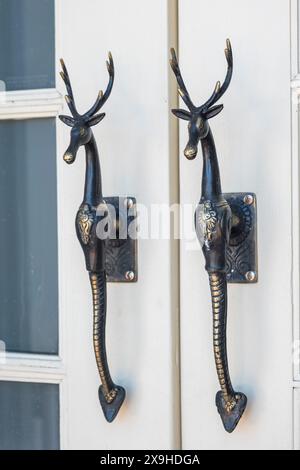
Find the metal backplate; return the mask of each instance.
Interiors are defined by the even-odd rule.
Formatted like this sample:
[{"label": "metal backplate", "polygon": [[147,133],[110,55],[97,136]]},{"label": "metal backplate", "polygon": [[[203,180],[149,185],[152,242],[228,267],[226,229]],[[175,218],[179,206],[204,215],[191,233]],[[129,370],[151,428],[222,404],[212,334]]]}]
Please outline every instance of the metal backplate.
[{"label": "metal backplate", "polygon": [[256,198],[255,193],[225,193],[224,197],[228,202],[232,211],[232,226],[229,245],[226,254],[226,259],[227,281],[233,283],[252,283],[257,282],[258,278],[257,259],[257,237],[256,239],[257,223],[256,217],[257,213]]},{"label": "metal backplate", "polygon": [[105,201],[108,207],[110,224],[109,236],[106,242],[106,270],[108,282],[136,282],[138,277],[137,254],[136,218],[137,214],[136,209],[136,198],[129,196],[127,197],[104,197]]}]

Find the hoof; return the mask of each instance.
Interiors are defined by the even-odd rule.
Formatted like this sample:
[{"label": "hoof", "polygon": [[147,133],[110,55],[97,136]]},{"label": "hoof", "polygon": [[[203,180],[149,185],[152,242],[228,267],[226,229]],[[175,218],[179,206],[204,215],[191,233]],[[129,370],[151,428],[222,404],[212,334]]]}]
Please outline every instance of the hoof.
[{"label": "hoof", "polygon": [[236,399],[236,404],[229,412],[226,408],[226,403],[220,390],[216,395],[216,404],[217,408],[222,420],[225,430],[230,433],[235,429],[246,407],[247,403],[247,397],[242,393],[237,392],[235,395]]},{"label": "hoof", "polygon": [[102,390],[102,386],[100,386],[99,389],[98,393],[100,402],[104,415],[106,419],[109,423],[113,421],[117,415],[124,401],[126,393],[124,388],[120,386],[115,386],[114,388],[117,392],[116,396],[115,397],[112,402],[108,403],[106,400]]}]

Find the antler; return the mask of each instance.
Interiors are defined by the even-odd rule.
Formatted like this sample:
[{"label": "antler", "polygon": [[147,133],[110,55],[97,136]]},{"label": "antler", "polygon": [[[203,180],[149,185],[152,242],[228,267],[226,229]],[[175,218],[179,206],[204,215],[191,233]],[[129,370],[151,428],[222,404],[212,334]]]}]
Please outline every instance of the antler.
[{"label": "antler", "polygon": [[177,80],[178,86],[179,86],[178,91],[181,97],[186,105],[189,109],[191,111],[195,109],[197,109],[196,108],[191,99],[187,90],[181,74],[176,54],[174,48],[171,48],[171,53],[172,57],[170,60],[170,64],[175,75]]},{"label": "antler", "polygon": [[67,92],[68,93],[65,97],[68,106],[73,117],[75,117],[79,116],[79,113],[78,113],[76,108],[72,89],[68,72],[64,62],[63,59],[59,59],[63,70],[60,73],[61,76],[66,86]]},{"label": "antler", "polygon": [[106,62],[107,69],[109,74],[109,81],[105,92],[104,95],[101,89],[99,93],[95,103],[84,115],[86,118],[90,117],[96,113],[104,104],[110,95],[113,86],[114,80],[114,64],[112,56],[113,55],[109,52],[108,56],[109,60],[107,61]]},{"label": "antler", "polygon": [[228,66],[226,76],[222,86],[221,85],[220,81],[217,82],[214,90],[212,95],[211,96],[201,107],[202,108],[206,108],[207,109],[217,102],[225,92],[227,89],[230,83],[232,75],[233,67],[233,59],[231,45],[229,38],[228,40],[227,38],[226,43],[225,54]]},{"label": "antler", "polygon": [[[114,80],[114,65],[112,56],[110,51],[108,55],[109,59],[106,63],[109,75],[109,81],[105,92],[103,95],[102,89],[99,93],[95,103],[82,117],[88,118],[94,115],[104,104],[108,98],[111,92]],[[61,65],[63,70],[60,73],[61,76],[66,86],[67,92],[68,93],[65,97],[67,103],[71,113],[75,117],[80,116],[76,108],[72,89],[68,72],[63,59],[60,59]]]}]

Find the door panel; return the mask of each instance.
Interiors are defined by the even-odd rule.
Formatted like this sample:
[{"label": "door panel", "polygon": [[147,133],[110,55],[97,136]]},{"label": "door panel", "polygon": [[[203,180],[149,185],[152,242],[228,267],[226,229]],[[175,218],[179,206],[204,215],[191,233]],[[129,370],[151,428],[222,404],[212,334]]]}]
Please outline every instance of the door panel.
[{"label": "door panel", "polygon": [[[258,202],[258,244],[259,282],[252,285],[229,285],[228,334],[230,368],[234,386],[248,396],[248,407],[233,435],[225,432],[215,406],[215,394],[219,389],[212,351],[212,318],[209,288],[202,252],[186,240],[181,242],[181,378],[183,448],[228,448],[292,448],[292,360],[291,355],[292,333],[291,264],[291,151],[290,92],[290,31],[289,2],[281,0],[247,0],[243,2],[212,0],[179,0],[179,43],[180,63],[187,86],[194,101],[199,105],[209,97],[217,80],[224,80],[226,65],[223,50],[227,36],[231,39],[234,58],[234,69],[232,82],[221,102],[225,105],[222,113],[210,122],[216,143],[224,192],[252,191],[256,193]],[[181,203],[197,203],[200,196],[202,162],[201,151],[195,161],[187,161],[182,154],[187,140],[187,126],[183,121],[180,133],[180,173]]]},{"label": "door panel", "polygon": [[[157,448],[166,449],[178,446],[178,376],[173,332],[176,324],[176,310],[172,316],[173,302],[171,292],[173,264],[170,241],[142,239],[138,241],[139,277],[137,284],[108,284],[107,350],[112,374],[117,383],[125,387],[128,395],[114,423],[108,424],[104,419],[98,398],[99,378],[94,357],[92,337],[92,299],[82,251],[75,234],[74,221],[77,210],[82,200],[85,166],[84,150],[80,150],[73,166],[64,164],[62,157],[69,140],[69,129],[61,124],[58,128],[58,154],[60,230],[60,291],[65,329],[64,346],[67,355],[68,423],[68,448],[115,449]],[[151,204],[169,203],[171,192],[168,89],[168,1],[156,0],[149,2],[131,1],[65,0],[59,3],[61,35],[60,50],[69,70],[76,102],[80,111],[86,110],[93,104],[99,90],[107,85],[107,72],[104,62],[110,49],[115,61],[115,84],[111,95],[104,108],[106,117],[101,124],[93,128],[99,148],[102,171],[104,196],[131,195],[149,208]],[[63,83],[59,81],[61,93],[65,94]]]}]

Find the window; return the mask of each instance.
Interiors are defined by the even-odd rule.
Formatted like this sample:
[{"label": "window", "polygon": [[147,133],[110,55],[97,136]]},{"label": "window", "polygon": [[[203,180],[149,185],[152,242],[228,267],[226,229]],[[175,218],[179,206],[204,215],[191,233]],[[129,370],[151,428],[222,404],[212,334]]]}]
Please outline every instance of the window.
[{"label": "window", "polygon": [[62,98],[55,88],[55,0],[0,0],[0,199],[0,344],[2,349],[0,364],[0,427],[5,430],[0,437],[0,449],[56,449],[60,447],[61,422],[60,411],[64,374],[59,343],[59,323],[57,214],[56,133],[56,116],[62,105]]}]

